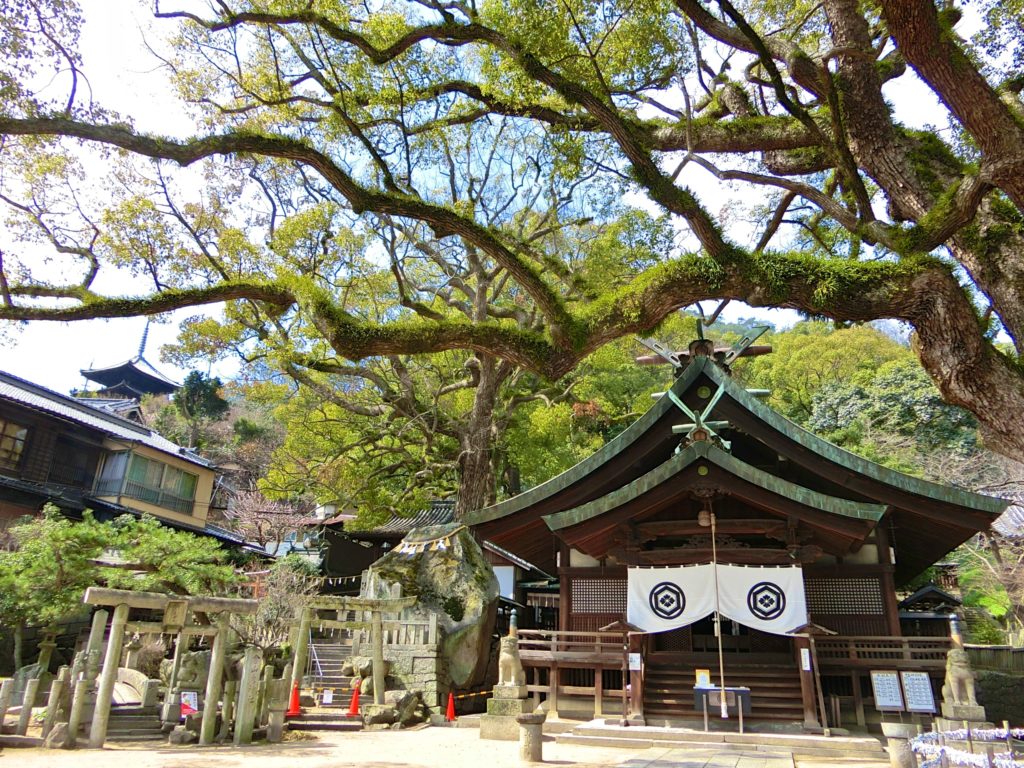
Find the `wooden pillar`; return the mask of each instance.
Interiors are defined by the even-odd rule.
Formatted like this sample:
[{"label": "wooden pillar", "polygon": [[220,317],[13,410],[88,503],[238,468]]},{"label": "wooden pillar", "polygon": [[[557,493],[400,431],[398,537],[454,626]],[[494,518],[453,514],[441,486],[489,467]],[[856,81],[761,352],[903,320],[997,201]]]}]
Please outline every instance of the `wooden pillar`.
[{"label": "wooden pillar", "polygon": [[571,580],[566,572],[570,566],[569,548],[559,541],[559,610],[558,631],[570,631],[571,605],[572,595]]},{"label": "wooden pillar", "polygon": [[307,660],[311,620],[311,608],[302,608],[299,625],[297,632],[293,662],[291,682],[289,688],[289,693],[297,685],[301,688]]},{"label": "wooden pillar", "polygon": [[[629,712],[630,718],[644,719],[644,703],[643,674],[642,670],[629,670],[628,675],[628,681],[630,689],[629,704]],[[628,635],[628,652],[633,653],[643,653],[646,635],[632,633]]]},{"label": "wooden pillar", "polygon": [[216,718],[218,710],[218,704],[221,694],[227,641],[229,630],[227,613],[221,613],[217,620],[218,630],[213,640],[210,665],[205,694],[199,740],[199,744],[204,745],[212,744],[216,734]]},{"label": "wooden pillar", "polygon": [[874,531],[879,563],[881,567],[880,580],[880,586],[885,608],[886,621],[888,634],[893,637],[902,637],[902,632],[899,619],[898,602],[896,596],[893,572],[894,566],[890,558],[891,541],[887,527],[888,521],[888,515],[877,523]]},{"label": "wooden pillar", "polygon": [[813,671],[804,668],[803,659],[805,648],[808,659],[810,655],[810,646],[809,639],[805,637],[795,637],[793,641],[795,657],[800,676],[801,694],[804,722],[804,727],[816,729],[823,727],[818,721]]},{"label": "wooden pillar", "polygon": [[97,691],[97,695],[90,732],[89,744],[90,748],[101,748],[105,741],[109,720],[111,701],[122,649],[124,630],[129,611],[128,604],[120,604],[115,609],[111,623],[104,662]]},{"label": "wooden pillar", "polygon": [[603,667],[599,666],[595,669],[594,694],[594,718],[598,718],[603,716]]},{"label": "wooden pillar", "polygon": [[866,728],[866,720],[864,704],[861,687],[861,678],[859,672],[853,672],[851,675],[852,691],[857,725],[862,728]]}]

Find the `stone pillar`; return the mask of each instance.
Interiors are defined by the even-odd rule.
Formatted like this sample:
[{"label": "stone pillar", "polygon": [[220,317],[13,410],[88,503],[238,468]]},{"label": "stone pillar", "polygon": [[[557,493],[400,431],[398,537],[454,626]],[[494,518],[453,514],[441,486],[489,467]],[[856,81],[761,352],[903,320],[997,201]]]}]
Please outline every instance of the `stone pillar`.
[{"label": "stone pillar", "polygon": [[385,674],[384,665],[383,642],[382,611],[374,610],[371,614],[372,669],[374,705],[383,705],[385,701]]},{"label": "stone pillar", "polygon": [[42,736],[44,739],[48,736],[56,722],[61,709],[65,689],[68,683],[70,671],[68,666],[62,666],[59,671],[56,679],[52,682],[47,704],[46,714],[42,730]]},{"label": "stone pillar", "polygon": [[68,723],[68,747],[73,749],[76,745],[78,733],[81,726],[85,704],[91,688],[91,681],[83,678],[75,682],[70,713]]},{"label": "stone pillar", "polygon": [[261,661],[261,654],[257,648],[251,646],[246,648],[243,663],[242,677],[239,685],[238,704],[235,720],[234,737],[233,742],[235,746],[251,743],[256,711],[256,694],[259,681],[259,673]]},{"label": "stone pillar", "polygon": [[94,612],[87,645],[85,679],[92,682],[97,678],[99,671],[99,664],[104,635],[109,615],[108,611],[102,609]]},{"label": "stone pillar", "polygon": [[172,666],[165,695],[161,718],[164,723],[171,723],[176,726],[180,720],[180,700],[177,689],[178,676],[183,655],[188,642],[186,636],[179,632],[175,640],[175,649],[172,662]]},{"label": "stone pillar", "polygon": [[289,691],[296,685],[302,687],[304,673],[307,661],[311,619],[311,610],[303,607],[296,639],[291,681],[289,687]]},{"label": "stone pillar", "polygon": [[290,679],[290,675],[285,675],[279,680],[270,680],[266,696],[268,707],[268,718],[267,741],[271,743],[276,743],[281,741],[283,737],[285,721],[285,713],[290,693],[286,687]]},{"label": "stone pillar", "polygon": [[256,722],[260,725],[266,724],[268,720],[269,710],[269,704],[271,696],[271,687],[274,680],[273,676],[274,670],[272,665],[266,665],[263,671],[263,678],[259,690],[258,705],[257,710],[258,714]]},{"label": "stone pillar", "polygon": [[124,646],[124,659],[123,666],[130,669],[137,669],[138,663],[138,656],[139,652],[142,647],[142,640],[138,635],[134,635]]},{"label": "stone pillar", "polygon": [[231,731],[231,726],[234,716],[238,684],[237,680],[228,680],[225,685],[223,697],[224,701],[222,713],[222,722],[220,731],[217,738],[222,741],[226,740]]},{"label": "stone pillar", "polygon": [[543,724],[546,718],[546,713],[529,713],[516,715],[516,720],[519,726],[520,760],[526,762],[542,762]]},{"label": "stone pillar", "polygon": [[93,748],[102,748],[105,741],[109,720],[111,701],[122,649],[124,630],[129,611],[129,606],[121,603],[115,609],[110,628],[105,657],[97,691],[97,698],[90,731],[89,746]]},{"label": "stone pillar", "polygon": [[0,683],[0,735],[3,731],[3,727],[7,711],[9,707],[13,692],[14,681],[10,678]]},{"label": "stone pillar", "polygon": [[210,665],[205,694],[199,740],[199,745],[207,745],[212,744],[216,733],[216,720],[218,709],[218,702],[221,695],[224,664],[226,653],[227,637],[229,632],[228,621],[228,614],[222,612],[217,620],[218,630],[213,640]]},{"label": "stone pillar", "polygon": [[890,723],[882,722],[882,734],[886,736],[891,768],[917,768],[917,760],[909,744],[909,740],[917,735],[917,726],[912,724],[896,723]]},{"label": "stone pillar", "polygon": [[32,678],[27,681],[25,687],[21,711],[16,731],[17,735],[25,735],[27,731],[40,682],[39,678]]},{"label": "stone pillar", "polygon": [[56,643],[51,634],[47,634],[46,639],[39,643],[39,655],[37,661],[41,674],[48,671],[53,652],[56,647]]}]

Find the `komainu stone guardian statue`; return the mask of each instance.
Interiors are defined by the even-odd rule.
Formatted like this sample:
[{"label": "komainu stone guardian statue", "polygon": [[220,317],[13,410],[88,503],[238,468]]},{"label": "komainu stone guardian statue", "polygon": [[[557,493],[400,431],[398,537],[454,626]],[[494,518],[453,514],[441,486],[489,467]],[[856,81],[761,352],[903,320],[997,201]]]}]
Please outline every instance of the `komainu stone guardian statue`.
[{"label": "komainu stone guardian statue", "polygon": [[510,634],[501,638],[499,660],[499,686],[525,686],[525,676],[519,653],[517,637]]},{"label": "komainu stone guardian statue", "polygon": [[953,647],[947,654],[945,679],[942,689],[943,702],[958,705],[966,705],[977,706],[975,690],[975,677],[966,651],[961,648]]}]

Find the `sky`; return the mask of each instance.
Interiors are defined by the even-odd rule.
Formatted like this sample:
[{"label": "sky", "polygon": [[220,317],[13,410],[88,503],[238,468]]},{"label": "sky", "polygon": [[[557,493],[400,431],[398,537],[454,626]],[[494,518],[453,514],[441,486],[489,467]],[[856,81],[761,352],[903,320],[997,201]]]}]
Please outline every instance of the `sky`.
[{"label": "sky", "polygon": [[[81,39],[81,48],[92,97],[101,104],[132,115],[137,128],[163,134],[186,135],[192,132],[192,124],[181,105],[168,95],[166,76],[145,42],[159,43],[150,14],[151,5],[133,0],[81,0],[86,20]],[[146,322],[145,318],[60,323],[0,324],[0,369],[64,393],[86,384],[79,371],[92,366],[107,367],[135,356]],[[927,87],[911,75],[887,86],[886,97],[891,101],[896,119],[913,128],[944,122]],[[175,341],[180,321],[205,310],[193,308],[175,313],[150,326],[146,358],[171,378],[181,382],[187,372],[160,360],[160,348]],[[725,205],[734,193],[703,170],[692,165],[684,173],[683,181],[698,191],[712,213]],[[756,309],[734,301],[721,316],[729,322],[746,316],[765,319],[784,329],[800,319],[795,311]],[[230,378],[236,369],[233,363],[220,363],[202,372]],[[957,31],[966,36],[977,22],[969,13]],[[704,309],[710,313],[715,304],[708,302]]]}]

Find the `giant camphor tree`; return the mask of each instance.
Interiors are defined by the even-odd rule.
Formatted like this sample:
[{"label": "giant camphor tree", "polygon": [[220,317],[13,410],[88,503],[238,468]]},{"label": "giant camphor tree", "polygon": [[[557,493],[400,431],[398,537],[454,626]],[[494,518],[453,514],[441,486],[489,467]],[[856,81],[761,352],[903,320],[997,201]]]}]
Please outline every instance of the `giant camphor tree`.
[{"label": "giant camphor tree", "polygon": [[[987,37],[966,41],[953,30],[960,11],[925,0],[735,3],[730,0],[411,1],[217,0],[204,9],[158,1],[153,10],[168,31],[166,61],[180,95],[196,109],[197,133],[189,138],[151,135],[86,100],[75,42],[78,18],[71,0],[11,0],[0,24],[3,194],[18,238],[0,264],[0,320],[65,320],[147,314],[226,301],[224,321],[196,321],[193,335],[279,367],[329,376],[361,361],[457,349],[471,350],[482,368],[508,366],[557,380],[608,340],[651,329],[676,309],[706,299],[732,299],[852,322],[894,317],[914,326],[917,354],[947,400],[976,413],[993,448],[1024,457],[1024,376],[1019,357],[1024,337],[1024,121],[1021,103],[1019,2],[990,4]],[[912,70],[930,88],[949,131],[913,131],[894,120],[885,94]],[[751,235],[726,210],[716,212],[694,180],[716,178],[757,198],[764,214]],[[645,217],[622,202],[647,198],[679,234],[669,240],[621,221]],[[39,96],[33,86],[51,63],[71,86],[58,98]],[[144,287],[129,295],[101,287],[103,273],[130,270]],[[56,263],[40,268],[23,248],[33,239],[50,248]],[[83,145],[103,152],[104,164],[77,162]]]}]

